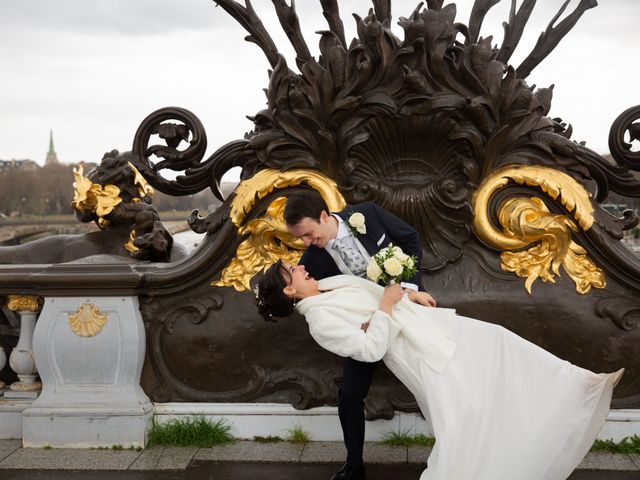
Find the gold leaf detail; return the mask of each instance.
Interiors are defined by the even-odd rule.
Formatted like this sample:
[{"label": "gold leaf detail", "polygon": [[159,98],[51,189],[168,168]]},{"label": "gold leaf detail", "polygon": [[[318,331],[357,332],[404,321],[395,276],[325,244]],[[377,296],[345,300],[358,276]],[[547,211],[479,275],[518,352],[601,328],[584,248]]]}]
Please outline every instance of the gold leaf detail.
[{"label": "gold leaf detail", "polygon": [[593,287],[604,288],[606,284],[603,273],[586,255],[586,251],[571,240],[571,232],[577,230],[576,226],[567,216],[551,214],[539,197],[511,199],[504,203],[499,212],[499,220],[507,234],[535,245],[527,250],[515,252],[502,252],[501,257],[503,270],[513,272],[520,277],[526,278],[525,289],[531,294],[531,286],[538,277],[545,282],[555,283],[555,276],[560,274],[561,264],[575,283],[578,293],[585,294]]},{"label": "gold leaf detail", "polygon": [[104,326],[107,322],[107,314],[101,313],[99,307],[94,304],[84,304],[77,308],[76,313],[68,313],[68,322],[71,329],[76,335],[83,337],[91,337],[96,335],[101,332]]},{"label": "gold leaf detail", "polygon": [[264,216],[249,220],[246,224],[240,225],[257,200],[263,198],[275,189],[280,189],[305,183],[320,193],[331,211],[339,211],[347,206],[334,181],[318,172],[305,170],[293,170],[286,172],[270,169],[259,171],[254,177],[240,183],[236,189],[236,194],[231,207],[231,219],[238,228],[239,236],[249,235],[247,239],[240,244],[233,259],[223,271],[220,280],[211,284],[215,286],[232,286],[238,291],[250,290],[250,280],[258,273],[265,270],[279,259],[294,264],[298,262],[305,247],[302,242],[289,234],[283,216],[287,197],[280,197],[271,202]]},{"label": "gold leaf detail", "polygon": [[73,169],[73,173],[75,180],[73,184],[74,192],[74,198],[71,205],[75,209],[82,211],[86,210],[90,211],[94,211],[96,206],[95,198],[89,194],[90,191],[93,184],[91,180],[83,175],[83,164],[79,164],[78,167]]},{"label": "gold leaf detail", "polygon": [[132,253],[139,251],[139,248],[135,246],[133,242],[134,242],[135,238],[136,238],[135,229],[131,231],[128,242],[124,244],[125,249],[128,251]]},{"label": "gold leaf detail", "polygon": [[35,312],[40,310],[42,306],[43,301],[42,297],[25,295],[8,295],[7,306],[8,309],[14,311],[28,311]]},{"label": "gold leaf detail", "polygon": [[103,227],[104,222],[100,222],[106,216],[122,201],[119,187],[112,185],[106,185],[104,186],[94,183],[88,178],[83,175],[83,166],[81,163],[73,172],[75,180],[73,184],[74,190],[74,199],[71,204],[74,209],[81,211],[95,212],[99,218],[99,226]]},{"label": "gold leaf detail", "polygon": [[[153,187],[150,186],[146,180],[135,166],[130,162],[128,162],[130,167],[134,173],[134,185],[137,185],[140,198],[144,198],[146,196],[152,197],[155,193]],[[140,199],[135,198],[131,201],[140,201]]]},{"label": "gold leaf detail", "polygon": [[300,169],[283,172],[273,169],[263,169],[249,179],[243,181],[236,187],[234,199],[232,203],[230,216],[234,225],[239,227],[246,215],[255,204],[257,199],[261,199],[274,190],[305,184],[317,190],[324,199],[331,211],[341,210],[346,204],[334,181],[317,171]]},{"label": "gold leaf detail", "polygon": [[[581,228],[586,232],[593,224],[593,209],[589,192],[573,178],[552,168],[537,166],[510,166],[498,170],[483,182],[474,196],[474,230],[481,239],[490,245],[504,251],[501,255],[501,266],[503,270],[511,272],[525,279],[525,288],[531,295],[531,285],[539,278],[545,282],[555,283],[555,277],[559,275],[561,265],[575,283],[577,292],[584,295],[592,288],[604,288],[606,284],[604,274],[587,255],[585,250],[572,240],[572,232],[577,232]],[[566,215],[551,214],[541,199],[520,197],[507,200],[499,207],[498,218],[503,230],[495,229],[488,217],[489,200],[494,193],[508,184],[510,180],[520,184],[538,187],[552,198],[559,201],[572,215],[573,219]]]}]

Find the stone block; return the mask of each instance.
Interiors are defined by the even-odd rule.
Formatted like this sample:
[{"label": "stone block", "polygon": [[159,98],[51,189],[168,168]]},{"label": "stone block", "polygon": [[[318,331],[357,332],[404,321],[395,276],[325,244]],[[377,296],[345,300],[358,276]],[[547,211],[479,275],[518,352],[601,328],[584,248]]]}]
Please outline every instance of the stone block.
[{"label": "stone block", "polygon": [[32,400],[11,400],[0,398],[0,439],[22,439],[22,411],[31,404]]},{"label": "stone block", "polygon": [[628,455],[624,454],[616,454],[605,452],[589,452],[576,469],[601,470],[630,471],[638,470],[637,467]]},{"label": "stone block", "polygon": [[140,377],[145,354],[145,332],[136,297],[61,297],[46,299],[34,331],[33,350],[43,387],[39,397],[23,411],[23,441],[25,447],[41,447],[45,446],[75,448],[108,447],[119,445],[125,447],[144,447],[152,415],[152,405],[140,385]]},{"label": "stone block", "polygon": [[402,446],[397,447],[385,445],[378,443],[367,442],[364,446],[363,459],[366,464],[373,463],[382,463],[386,464],[393,463],[407,463],[407,448]]},{"label": "stone block", "polygon": [[163,452],[156,466],[156,470],[185,470],[188,466],[196,453],[199,449],[196,447],[166,447]]},{"label": "stone block", "polygon": [[303,450],[303,444],[292,444],[288,442],[268,443],[263,443],[252,441],[240,441],[233,444],[216,446],[209,448],[201,448],[194,456],[193,460],[222,461],[265,462],[287,463],[299,461]]},{"label": "stone block", "polygon": [[162,455],[165,449],[165,446],[155,446],[146,449],[139,455],[129,468],[131,470],[155,470]]},{"label": "stone block", "polygon": [[134,450],[86,450],[64,449],[19,449],[0,462],[0,469],[23,469],[46,470],[126,470],[137,458],[142,453]]},{"label": "stone block", "polygon": [[0,440],[0,461],[4,460],[7,457],[20,448],[22,442],[19,440]]},{"label": "stone block", "polygon": [[306,444],[302,452],[300,459],[301,462],[310,463],[332,463],[336,462],[340,463],[344,463],[347,453],[346,449],[343,442],[311,442]]}]

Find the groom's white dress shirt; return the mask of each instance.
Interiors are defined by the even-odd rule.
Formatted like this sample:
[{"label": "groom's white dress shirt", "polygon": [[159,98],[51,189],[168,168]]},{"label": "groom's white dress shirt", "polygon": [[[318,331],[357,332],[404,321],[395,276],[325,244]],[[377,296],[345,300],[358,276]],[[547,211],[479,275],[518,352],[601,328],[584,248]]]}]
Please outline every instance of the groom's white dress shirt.
[{"label": "groom's white dress shirt", "polygon": [[[339,240],[351,247],[359,251],[367,264],[371,261],[371,257],[360,241],[353,235],[342,218],[336,214],[331,214],[338,222],[338,231],[335,239],[329,240],[324,248],[331,257],[332,257],[338,268],[343,274],[352,275],[352,273],[343,260],[337,249],[333,248],[336,240]],[[415,291],[418,291],[418,286],[412,283],[402,282],[401,285],[404,288],[409,288]]]}]

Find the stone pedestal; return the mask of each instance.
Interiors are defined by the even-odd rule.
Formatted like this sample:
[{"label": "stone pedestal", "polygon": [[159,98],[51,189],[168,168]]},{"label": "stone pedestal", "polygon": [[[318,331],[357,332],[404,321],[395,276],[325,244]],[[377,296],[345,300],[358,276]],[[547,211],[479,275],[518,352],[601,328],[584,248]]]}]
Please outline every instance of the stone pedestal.
[{"label": "stone pedestal", "polygon": [[38,372],[36,367],[32,348],[33,338],[33,333],[36,325],[37,315],[36,311],[24,310],[20,310],[19,313],[21,322],[20,335],[18,343],[11,353],[9,360],[10,367],[17,375],[19,380],[10,385],[9,389],[4,396],[6,398],[37,398],[38,394],[41,389],[41,384],[38,380]]},{"label": "stone pedestal", "polygon": [[[17,313],[20,319],[20,334],[18,342],[9,357],[9,364],[11,368],[17,375],[19,380],[10,385],[9,390],[2,396],[6,399],[33,399],[37,397],[42,385],[38,380],[38,373],[35,363],[32,344],[34,331],[39,311],[42,305],[42,297],[27,295],[8,295],[7,309]],[[5,365],[0,357],[0,370]]]},{"label": "stone pedestal", "polygon": [[140,377],[145,354],[145,332],[136,297],[62,297],[46,299],[35,330],[33,345],[35,359],[43,386],[40,396],[23,413],[23,443],[25,447],[41,447],[45,446],[79,448],[122,446],[126,447],[145,447],[146,435],[152,416],[152,405],[140,386]]}]

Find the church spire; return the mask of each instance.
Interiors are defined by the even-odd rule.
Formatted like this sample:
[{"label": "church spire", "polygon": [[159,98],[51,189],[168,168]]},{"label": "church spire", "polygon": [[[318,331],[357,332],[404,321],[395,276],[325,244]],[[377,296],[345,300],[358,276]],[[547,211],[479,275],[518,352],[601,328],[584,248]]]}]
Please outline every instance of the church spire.
[{"label": "church spire", "polygon": [[50,141],[49,150],[46,157],[45,161],[45,165],[50,165],[57,164],[59,163],[56,152],[55,153],[53,138],[52,130],[50,130]]}]

